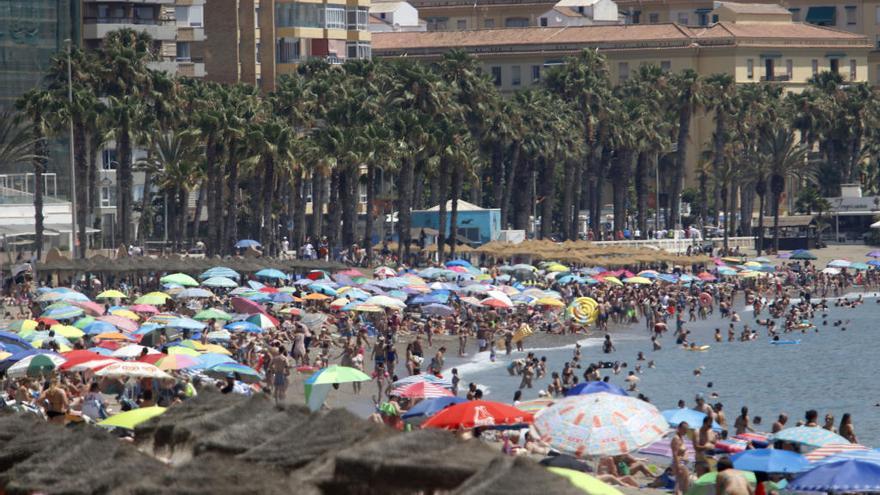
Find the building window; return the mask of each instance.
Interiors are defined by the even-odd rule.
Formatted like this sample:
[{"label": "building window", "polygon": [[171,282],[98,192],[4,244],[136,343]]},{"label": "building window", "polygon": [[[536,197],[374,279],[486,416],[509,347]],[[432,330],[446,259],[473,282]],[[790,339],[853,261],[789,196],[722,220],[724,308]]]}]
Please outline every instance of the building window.
[{"label": "building window", "polygon": [[876,79],[874,83],[876,84],[878,80],[879,82],[880,80],[880,64],[878,64],[875,69],[875,75]]},{"label": "building window", "polygon": [[746,69],[747,73],[746,75],[747,79],[753,79],[754,77],[754,60],[752,59],[747,59],[746,62]]},{"label": "building window", "polygon": [[839,73],[839,60],[837,59],[830,59],[829,68],[830,72],[837,74]]},{"label": "building window", "polygon": [[348,30],[354,30],[363,31],[367,30],[368,10],[361,8],[349,9],[347,12],[347,26]]},{"label": "building window", "polygon": [[[366,182],[358,182],[358,188],[359,204],[366,204],[368,199],[367,196],[367,186]],[[366,179],[364,176],[364,180]]]},{"label": "building window", "polygon": [[102,150],[102,170],[116,170],[118,165],[117,157],[117,153],[116,149],[111,149],[110,148]]},{"label": "building window", "polygon": [[625,82],[629,77],[629,64],[626,62],[620,62],[618,65],[618,70],[619,78],[620,82]]},{"label": "building window", "polygon": [[116,204],[116,186],[102,186],[100,191],[101,207],[104,208],[114,207]]},{"label": "building window", "polygon": [[850,80],[854,82],[857,78],[857,60],[855,59],[850,59],[850,70],[849,68],[850,76]]},{"label": "building window", "polygon": [[297,38],[281,38],[277,41],[276,54],[277,54],[276,63],[296,63],[300,61],[301,39]]},{"label": "building window", "polygon": [[801,9],[799,8],[790,8],[789,10],[791,14],[793,23],[794,22],[800,22],[801,20]]},{"label": "building window", "polygon": [[467,20],[465,19],[460,19],[456,21],[456,29],[461,31],[462,30],[466,30],[467,28]]},{"label": "building window", "polygon": [[328,29],[346,29],[347,24],[346,21],[346,11],[344,7],[339,5],[332,6],[329,4],[324,10],[324,27]]},{"label": "building window", "polygon": [[505,27],[510,28],[521,28],[529,26],[529,22],[528,18],[521,18],[518,17],[514,18],[509,18],[505,19]]},{"label": "building window", "polygon": [[845,10],[846,20],[847,25],[856,25],[857,23],[856,10],[856,6],[845,6]]},{"label": "building window", "polygon": [[502,72],[501,67],[497,66],[493,66],[491,69],[491,75],[493,82],[495,86],[502,86]]},{"label": "building window", "polygon": [[511,84],[514,86],[521,86],[521,66],[511,66]]},{"label": "building window", "polygon": [[532,68],[532,81],[535,82],[539,81],[541,77],[541,66],[539,65],[533,65]]},{"label": "building window", "polygon": [[176,60],[180,62],[180,61],[187,62],[191,61],[191,42],[176,42]]},{"label": "building window", "polygon": [[698,18],[698,25],[701,26],[707,26],[709,21],[709,17],[707,12],[705,12],[699,11],[701,12],[696,12],[696,14]]},{"label": "building window", "polygon": [[203,27],[204,15],[203,6],[199,5],[194,5],[192,6],[181,6],[175,7],[175,17],[178,27]]},{"label": "building window", "polygon": [[292,3],[279,4],[275,5],[276,18],[275,22],[277,27],[324,27],[323,18],[322,5],[318,4]]},{"label": "building window", "polygon": [[771,81],[775,80],[775,63],[774,59],[770,58],[766,58],[764,61],[765,67],[765,75],[761,80]]},{"label": "building window", "polygon": [[539,21],[541,27],[547,27],[548,25],[548,19],[545,17],[541,17]]},{"label": "building window", "polygon": [[653,13],[649,14],[649,23],[652,24],[658,24],[659,22],[659,14],[657,13]]},{"label": "building window", "polygon": [[631,15],[632,23],[633,24],[640,24],[640,20],[641,12],[639,11],[633,11]]},{"label": "building window", "polygon": [[136,6],[133,10],[134,18],[136,24],[145,23],[142,21],[147,21],[148,24],[155,20],[155,9],[151,6]]},{"label": "building window", "polygon": [[491,19],[484,19],[484,28],[491,29],[495,27],[495,20],[490,18]]},{"label": "building window", "polygon": [[660,65],[661,71],[666,72],[670,72],[671,68],[671,61],[667,60],[663,60],[665,61],[661,61]]},{"label": "building window", "polygon": [[792,80],[793,76],[793,60],[791,59],[787,59],[786,62],[786,76],[789,81]]},{"label": "building window", "polygon": [[685,25],[685,26],[689,24],[689,15],[688,13],[682,12],[683,13],[678,13],[677,18],[677,23],[681,25]]},{"label": "building window", "polygon": [[447,29],[448,18],[444,17],[430,17],[426,19],[427,23],[427,31],[446,31]]},{"label": "building window", "polygon": [[346,53],[348,59],[371,59],[371,45],[366,42],[350,42],[346,44]]},{"label": "building window", "polygon": [[812,59],[811,63],[812,75],[814,76],[818,75],[819,69],[819,64],[817,59]]},{"label": "building window", "polygon": [[875,8],[875,24],[876,24],[880,25],[880,6],[879,6]]}]

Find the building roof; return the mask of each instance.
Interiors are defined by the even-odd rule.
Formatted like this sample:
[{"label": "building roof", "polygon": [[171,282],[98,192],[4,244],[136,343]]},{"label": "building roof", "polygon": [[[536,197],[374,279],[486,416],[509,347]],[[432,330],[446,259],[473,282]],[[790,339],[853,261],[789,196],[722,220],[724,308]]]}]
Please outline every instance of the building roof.
[{"label": "building roof", "polygon": [[530,47],[540,47],[541,51],[570,51],[575,47],[593,46],[598,48],[613,49],[661,47],[713,46],[717,45],[806,46],[871,48],[865,36],[829,28],[800,23],[780,24],[742,24],[722,22],[706,28],[687,28],[674,23],[661,24],[543,27],[474,30],[395,33],[375,33],[372,40],[373,53],[379,56],[409,53],[428,55],[442,53],[452,48],[461,48],[473,52],[489,52],[493,53],[530,51]]},{"label": "building roof", "polygon": [[389,13],[394,12],[403,7],[407,5],[407,2],[375,2],[370,4],[369,11],[371,14],[376,13]]},{"label": "building roof", "polygon": [[[489,211],[486,209],[478,206],[463,200],[459,199],[458,202],[457,211],[461,212],[466,211]],[[452,206],[452,200],[448,200],[446,204],[446,208],[448,212],[451,212]],[[440,206],[439,204],[424,211],[439,211]]]},{"label": "building roof", "polygon": [[509,5],[523,6],[532,5],[541,5],[552,6],[559,0],[549,0],[545,1],[539,0],[410,0],[407,2],[417,8],[433,8],[456,7],[466,6],[475,8],[492,6],[495,7],[503,7]]},{"label": "building roof", "polygon": [[718,2],[718,7],[723,7],[732,12],[739,14],[782,15],[790,15],[790,11],[780,5],[776,4],[747,3],[731,2]]}]

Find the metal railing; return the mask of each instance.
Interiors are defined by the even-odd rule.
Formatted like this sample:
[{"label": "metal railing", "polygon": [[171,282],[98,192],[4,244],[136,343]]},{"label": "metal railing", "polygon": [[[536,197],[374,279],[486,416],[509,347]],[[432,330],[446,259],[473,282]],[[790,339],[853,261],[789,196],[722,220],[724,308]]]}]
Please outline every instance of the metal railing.
[{"label": "metal railing", "polygon": [[791,80],[791,76],[784,74],[786,75],[781,75],[761,76],[760,81],[764,82],[773,81],[786,82]]},{"label": "metal railing", "polygon": [[120,17],[84,17],[83,22],[87,24],[124,24],[147,25],[159,25],[174,24],[174,20],[164,20],[156,18],[149,18],[128,17],[124,16]]}]

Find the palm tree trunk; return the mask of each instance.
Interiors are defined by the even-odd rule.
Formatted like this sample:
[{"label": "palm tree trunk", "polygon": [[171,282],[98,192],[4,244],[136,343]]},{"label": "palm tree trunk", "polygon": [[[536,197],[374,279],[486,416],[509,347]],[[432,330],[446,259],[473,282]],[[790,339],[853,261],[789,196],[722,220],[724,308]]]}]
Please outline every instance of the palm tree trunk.
[{"label": "palm tree trunk", "polygon": [[647,218],[648,198],[647,175],[649,167],[648,164],[648,156],[650,152],[644,151],[638,154],[636,162],[635,180],[637,219],[636,223],[642,237],[647,237]]},{"label": "palm tree trunk", "polygon": [[137,233],[138,244],[143,245],[146,238],[146,234],[148,222],[152,220],[152,203],[151,201],[152,195],[150,190],[151,186],[152,172],[148,169],[145,173],[143,194],[141,206],[141,216],[139,220],[138,232]]},{"label": "palm tree trunk", "polygon": [[297,168],[294,172],[293,177],[293,190],[291,193],[292,197],[293,217],[294,226],[290,242],[294,250],[297,250],[299,246],[303,245],[305,232],[305,217],[303,176],[303,172],[301,168]]},{"label": "palm tree trunk", "polygon": [[519,143],[513,143],[510,162],[504,185],[501,202],[499,206],[500,211],[502,229],[507,229],[510,222],[511,200],[513,192],[520,166],[521,147]]},{"label": "palm tree trunk", "polygon": [[[492,207],[501,208],[502,201],[504,196],[505,186],[507,179],[505,167],[505,156],[503,144],[499,142],[494,145],[492,150],[491,159],[492,187]],[[504,223],[502,222],[502,228],[504,228]]]},{"label": "palm tree trunk", "polygon": [[179,231],[175,238],[179,247],[185,247],[185,240],[187,239],[188,217],[189,191],[187,187],[179,187],[180,207],[178,212],[179,224]]},{"label": "palm tree trunk", "polygon": [[228,195],[226,199],[225,226],[224,238],[229,242],[223,242],[220,249],[222,254],[231,254],[234,248],[234,243],[238,238],[237,226],[238,222],[238,212],[237,201],[239,190],[239,167],[237,158],[234,151],[236,147],[234,143],[230,143],[226,166],[226,182],[228,189]]},{"label": "palm tree trunk", "polygon": [[313,170],[311,179],[312,187],[312,221],[310,231],[310,236],[313,243],[317,243],[322,235],[323,217],[323,207],[324,177],[317,167]]},{"label": "palm tree trunk", "polygon": [[623,231],[626,227],[626,202],[629,186],[629,180],[632,170],[632,162],[635,154],[630,150],[624,150],[618,154],[616,161],[616,166],[613,170],[612,181],[613,203],[614,232]]},{"label": "palm tree trunk", "polygon": [[722,190],[722,205],[724,213],[723,232],[723,246],[725,253],[728,249],[729,239],[728,229],[729,219],[729,215],[728,211],[729,189],[725,183]]},{"label": "palm tree trunk", "polygon": [[546,239],[551,236],[553,228],[553,216],[555,179],[554,176],[555,165],[554,160],[542,159],[541,164],[541,171],[542,175],[540,183],[541,185],[541,238]]},{"label": "palm tree trunk", "polygon": [[40,124],[43,116],[39,115],[32,120],[36,123],[33,127],[34,131],[34,157],[32,161],[32,165],[34,173],[34,194],[33,198],[35,214],[35,243],[37,258],[38,262],[42,260],[42,252],[44,244],[44,217],[43,213],[44,199],[44,187],[43,174],[46,169],[48,150],[47,142],[45,136],[43,136]]},{"label": "palm tree trunk", "polygon": [[117,146],[119,161],[117,172],[117,197],[119,216],[118,220],[120,233],[119,238],[122,244],[127,248],[131,242],[132,167],[132,153],[130,137],[130,122],[128,116],[124,116],[121,120],[119,132],[117,134]]},{"label": "palm tree trunk", "polygon": [[773,192],[773,213],[774,217],[773,230],[773,242],[774,252],[777,253],[779,252],[779,214],[780,194]]},{"label": "palm tree trunk", "polygon": [[740,187],[740,227],[741,235],[746,236],[752,235],[752,214],[754,207],[754,201],[755,193],[753,187]]},{"label": "palm tree trunk", "polygon": [[87,137],[83,126],[76,124],[74,135],[75,146],[74,155],[75,168],[74,172],[78,186],[75,192],[77,205],[75,214],[77,221],[77,231],[75,235],[79,242],[75,251],[79,258],[85,258],[88,247],[88,243],[86,235],[88,206],[87,191],[87,187],[82,186],[86,184],[88,171],[87,144]]},{"label": "palm tree trunk", "polygon": [[765,194],[759,194],[759,206],[758,225],[757,246],[756,251],[758,256],[760,257],[763,249],[764,237],[764,218],[765,198]]},{"label": "palm tree trunk", "polygon": [[358,193],[359,181],[359,169],[358,165],[351,165],[343,174],[344,185],[341,190],[345,196],[340,198],[343,211],[343,247],[347,249],[357,243],[357,232],[359,197]]},{"label": "palm tree trunk", "polygon": [[450,259],[454,259],[458,240],[458,202],[462,187],[462,173],[460,164],[455,163],[452,168],[452,198],[450,220],[451,241],[450,246]]},{"label": "palm tree trunk", "polygon": [[574,173],[573,160],[569,159],[564,162],[562,193],[562,209],[560,230],[564,240],[576,240],[571,235],[572,202],[574,189],[573,177]]},{"label": "palm tree trunk", "polygon": [[[191,234],[191,239],[190,244],[193,245],[195,244],[200,235],[201,225],[202,209],[203,209],[207,194],[207,179],[203,179],[200,185],[196,202],[193,220],[193,228]],[[236,241],[232,239],[231,242]]]},{"label": "palm tree trunk", "polygon": [[99,203],[98,184],[98,173],[97,158],[100,139],[97,131],[93,130],[88,141],[88,148],[87,152],[88,156],[88,196],[89,200],[88,208],[88,212],[94,223],[94,216]]},{"label": "palm tree trunk", "polygon": [[674,228],[678,228],[677,224],[680,211],[680,200],[683,184],[684,174],[687,161],[687,141],[691,124],[692,110],[690,105],[685,105],[679,113],[679,127],[677,139],[677,152],[676,165],[674,169],[673,176],[672,190],[669,196],[669,221]]},{"label": "palm tree trunk", "polygon": [[331,206],[328,211],[329,215],[329,220],[327,232],[330,247],[338,246],[341,217],[342,209],[338,207],[340,200],[341,179],[338,167],[334,167],[331,173],[330,180],[330,195],[328,203]]},{"label": "palm tree trunk", "polygon": [[[208,227],[206,251],[207,255],[211,256],[218,254],[220,246],[216,231],[216,224],[223,220],[216,217],[217,209],[216,205],[219,199],[216,193],[216,176],[220,174],[217,169],[219,168],[218,159],[218,147],[216,143],[216,137],[212,134],[208,136],[206,143],[206,177],[204,184],[206,191],[206,195],[208,218]],[[254,218],[258,214],[254,211]]]},{"label": "palm tree trunk", "polygon": [[438,193],[439,208],[438,215],[438,223],[439,229],[437,251],[437,260],[442,264],[445,260],[445,249],[447,237],[447,201],[449,194],[449,162],[445,157],[441,157],[438,169],[439,180]]},{"label": "palm tree trunk", "polygon": [[274,239],[275,224],[272,217],[272,211],[275,193],[275,163],[271,155],[263,158],[263,182],[261,194],[262,196],[262,218],[261,241],[263,248],[263,252],[268,255],[272,255],[275,252]]},{"label": "palm tree trunk", "polygon": [[397,201],[398,205],[398,257],[401,263],[408,263],[410,256],[410,238],[412,199],[414,163],[412,158],[406,157],[401,162],[398,177],[399,188]]},{"label": "palm tree trunk", "polygon": [[425,159],[418,159],[414,164],[414,168],[409,172],[411,175],[410,180],[412,184],[410,189],[412,196],[409,203],[412,209],[422,209],[428,206],[433,206],[436,202],[436,188],[431,187],[431,197],[428,205],[426,205],[426,198],[424,193],[426,170],[427,165]]},{"label": "palm tree trunk", "polygon": [[583,167],[581,163],[573,161],[573,173],[572,208],[568,222],[569,224],[569,238],[574,240],[577,239],[580,233],[580,220],[581,200],[584,193],[583,182]]},{"label": "palm tree trunk", "polygon": [[374,226],[374,214],[373,207],[375,199],[375,164],[371,161],[367,163],[367,181],[366,188],[367,200],[365,222],[365,232],[363,240],[363,246],[366,251],[367,259],[367,266],[370,266],[372,262],[372,241]]}]

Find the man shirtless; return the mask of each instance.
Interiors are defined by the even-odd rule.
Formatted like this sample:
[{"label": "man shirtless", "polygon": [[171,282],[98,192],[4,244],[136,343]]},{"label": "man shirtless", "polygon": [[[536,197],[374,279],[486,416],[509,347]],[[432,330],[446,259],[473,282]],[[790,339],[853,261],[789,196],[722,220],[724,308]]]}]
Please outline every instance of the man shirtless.
[{"label": "man shirtless", "polygon": [[283,403],[286,395],[288,384],[288,378],[290,371],[290,364],[287,358],[284,354],[283,349],[279,347],[276,352],[269,365],[269,369],[273,376],[273,394],[277,404]]},{"label": "man shirtless", "polygon": [[45,404],[45,411],[49,422],[59,424],[64,424],[66,413],[69,407],[69,400],[67,394],[59,384],[57,377],[52,379],[50,386],[38,399],[38,404]]},{"label": "man shirtless", "polygon": [[697,440],[694,446],[695,454],[695,458],[697,462],[703,461],[707,461],[707,456],[709,452],[715,448],[715,443],[717,440],[717,435],[712,429],[713,420],[709,415],[703,418],[702,424],[698,432]]},{"label": "man shirtless", "polygon": [[718,474],[716,480],[716,491],[715,495],[753,495],[753,489],[746,479],[742,472],[733,468],[732,461],[727,457],[722,457],[717,464]]}]

